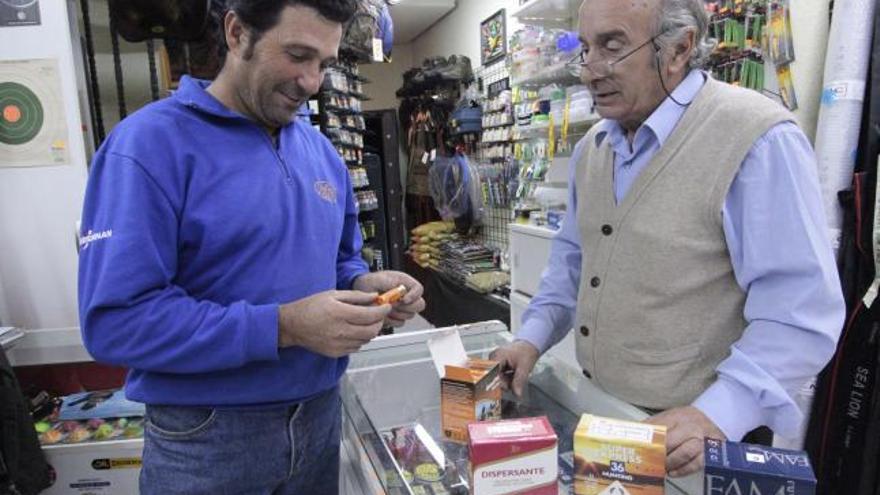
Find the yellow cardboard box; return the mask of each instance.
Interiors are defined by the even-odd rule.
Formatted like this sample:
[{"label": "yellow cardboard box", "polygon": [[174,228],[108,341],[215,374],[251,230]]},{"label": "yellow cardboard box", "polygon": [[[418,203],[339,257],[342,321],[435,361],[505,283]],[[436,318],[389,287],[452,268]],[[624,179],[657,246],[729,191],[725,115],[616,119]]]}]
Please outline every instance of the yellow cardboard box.
[{"label": "yellow cardboard box", "polygon": [[666,448],[666,426],[625,421],[584,414],[577,427],[574,436],[574,471],[576,495],[597,495],[603,493],[627,493],[631,495],[664,495]]}]

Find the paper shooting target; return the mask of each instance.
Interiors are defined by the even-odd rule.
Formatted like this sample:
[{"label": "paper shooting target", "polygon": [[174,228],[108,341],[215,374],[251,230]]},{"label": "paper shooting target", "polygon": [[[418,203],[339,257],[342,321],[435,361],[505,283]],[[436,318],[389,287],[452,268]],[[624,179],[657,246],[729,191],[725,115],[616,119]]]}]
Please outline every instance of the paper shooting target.
[{"label": "paper shooting target", "polygon": [[45,166],[69,163],[68,137],[66,118],[57,61],[49,59],[6,61],[0,62],[0,167]]},{"label": "paper shooting target", "polygon": [[43,108],[38,97],[27,87],[14,82],[0,82],[0,128],[0,143],[11,145],[20,145],[28,142],[36,138],[43,125]]}]

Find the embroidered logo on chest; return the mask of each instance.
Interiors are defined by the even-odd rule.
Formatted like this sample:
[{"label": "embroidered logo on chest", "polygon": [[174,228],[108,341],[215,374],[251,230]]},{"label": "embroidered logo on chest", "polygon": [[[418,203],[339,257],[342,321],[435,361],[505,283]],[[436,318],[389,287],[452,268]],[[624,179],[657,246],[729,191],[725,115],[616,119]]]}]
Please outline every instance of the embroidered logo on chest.
[{"label": "embroidered logo on chest", "polygon": [[328,182],[324,181],[317,181],[314,185],[315,190],[320,197],[327,202],[335,204],[337,200],[337,192],[335,187]]}]

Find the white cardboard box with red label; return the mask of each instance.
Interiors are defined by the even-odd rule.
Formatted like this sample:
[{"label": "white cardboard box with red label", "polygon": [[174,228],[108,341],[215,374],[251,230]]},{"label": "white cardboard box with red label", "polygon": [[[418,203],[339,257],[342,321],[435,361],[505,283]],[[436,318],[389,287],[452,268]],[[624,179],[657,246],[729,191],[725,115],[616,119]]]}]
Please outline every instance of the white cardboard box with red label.
[{"label": "white cardboard box with red label", "polygon": [[558,446],[557,437],[547,418],[543,417],[472,423],[468,427],[472,490],[472,495],[502,495],[506,494],[529,495],[556,495],[558,491]]}]

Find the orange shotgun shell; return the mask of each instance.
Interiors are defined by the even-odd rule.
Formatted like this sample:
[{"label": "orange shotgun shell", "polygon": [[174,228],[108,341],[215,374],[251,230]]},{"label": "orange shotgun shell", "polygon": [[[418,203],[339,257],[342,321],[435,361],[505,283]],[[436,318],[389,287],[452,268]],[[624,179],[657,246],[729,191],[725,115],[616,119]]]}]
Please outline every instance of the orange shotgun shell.
[{"label": "orange shotgun shell", "polygon": [[382,294],[377,296],[374,303],[375,305],[392,304],[400,300],[406,294],[407,290],[406,285],[400,285]]}]

